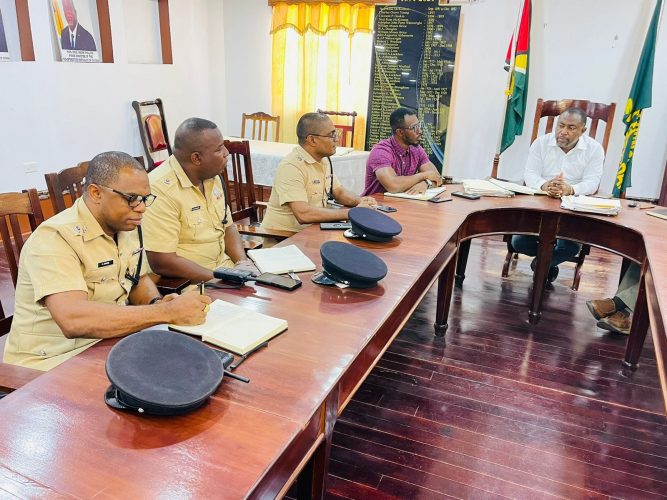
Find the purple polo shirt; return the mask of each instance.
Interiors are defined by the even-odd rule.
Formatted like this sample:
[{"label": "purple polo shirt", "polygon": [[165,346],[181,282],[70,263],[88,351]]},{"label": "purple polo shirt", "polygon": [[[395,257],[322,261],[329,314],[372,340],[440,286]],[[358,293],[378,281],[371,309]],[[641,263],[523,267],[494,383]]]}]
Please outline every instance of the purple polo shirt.
[{"label": "purple polo shirt", "polygon": [[371,194],[385,192],[385,188],[379,182],[375,174],[378,169],[390,166],[398,176],[407,176],[414,175],[418,170],[420,166],[429,162],[428,157],[424,149],[420,146],[409,146],[407,151],[397,142],[394,136],[388,139],[382,140],[373,147],[367,160],[365,180],[365,188],[361,196],[366,196]]}]

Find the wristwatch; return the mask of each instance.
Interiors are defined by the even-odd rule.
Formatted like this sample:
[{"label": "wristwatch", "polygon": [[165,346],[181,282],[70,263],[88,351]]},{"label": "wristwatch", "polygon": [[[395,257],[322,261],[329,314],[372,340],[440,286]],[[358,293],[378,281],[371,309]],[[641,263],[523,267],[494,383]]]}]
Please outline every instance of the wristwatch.
[{"label": "wristwatch", "polygon": [[432,187],[434,183],[429,179],[425,179],[426,185],[427,183],[427,188],[431,188]]}]

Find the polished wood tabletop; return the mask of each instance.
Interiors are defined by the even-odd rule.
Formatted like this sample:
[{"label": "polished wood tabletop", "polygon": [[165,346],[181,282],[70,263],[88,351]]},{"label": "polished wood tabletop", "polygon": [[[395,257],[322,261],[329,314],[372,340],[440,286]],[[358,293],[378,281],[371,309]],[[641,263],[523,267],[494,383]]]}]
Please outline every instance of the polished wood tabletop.
[{"label": "polished wood tabletop", "polygon": [[[310,282],[310,273],[301,273],[304,286],[292,292],[256,285],[232,291],[214,291],[211,295],[288,321],[289,329],[245,361],[236,372],[251,379],[250,385],[226,379],[208,404],[191,414],[178,417],[146,417],[107,408],[102,397],[109,383],[103,365],[113,341],[104,341],[35,380],[0,401],[0,491],[19,496],[244,498],[279,497],[297,479],[300,497],[322,496],[332,432],[336,418],[430,287],[438,281],[441,306],[435,321],[443,334],[458,248],[467,239],[484,234],[515,232],[535,234],[557,233],[614,251],[644,266],[646,324],[651,324],[664,391],[665,373],[667,301],[667,222],[626,206],[617,218],[561,211],[558,200],[527,195],[510,199],[486,198],[476,201],[461,199],[439,204],[377,196],[380,202],[399,208],[392,216],[404,226],[401,234],[389,243],[351,241],[383,258],[390,272],[374,289],[360,290],[321,287]],[[321,231],[314,225],[282,244],[296,244],[319,266],[319,247],[326,240],[347,241],[341,232]],[[527,305],[527,312],[539,313],[540,298]]]}]

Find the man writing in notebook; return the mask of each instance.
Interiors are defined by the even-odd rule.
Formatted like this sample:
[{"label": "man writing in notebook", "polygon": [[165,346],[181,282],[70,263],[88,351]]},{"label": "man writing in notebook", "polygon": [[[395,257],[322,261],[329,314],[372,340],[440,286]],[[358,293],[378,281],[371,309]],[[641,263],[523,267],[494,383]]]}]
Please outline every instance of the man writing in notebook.
[{"label": "man writing in notebook", "polygon": [[[545,191],[549,196],[557,198],[568,195],[589,195],[597,191],[603,171],[604,153],[602,146],[593,139],[585,135],[587,116],[582,109],[570,107],[559,116],[556,131],[542,136],[535,140],[530,148],[524,174],[524,181],[527,186]],[[552,283],[558,276],[558,265],[576,255],[582,246],[574,242],[558,239],[553,252],[547,282]],[[531,256],[537,255],[538,239],[533,236],[514,235],[512,239],[512,245],[517,252]],[[530,267],[535,268],[535,259]]]},{"label": "man writing in notebook", "polygon": [[34,231],[22,248],[15,297],[15,311],[4,354],[4,362],[47,371],[89,347],[100,339],[118,337],[161,323],[196,325],[204,322],[210,299],[195,293],[162,297],[147,274],[146,261],[140,241],[140,227],[144,213],[155,197],[151,194],[147,173],[137,161],[125,153],[107,151],[91,159],[86,176],[83,196],[75,201],[74,205],[44,222]]},{"label": "man writing in notebook", "polygon": [[407,108],[398,108],[390,114],[390,124],[393,134],[389,139],[382,140],[373,147],[367,161],[364,195],[384,192],[416,194],[424,193],[429,187],[442,185],[442,178],[436,167],[430,162],[424,149],[419,145],[422,135],[422,126],[415,111]]},{"label": "man writing in notebook", "polygon": [[298,146],[281,161],[276,171],[275,178],[267,210],[261,225],[262,228],[292,231],[300,231],[312,223],[341,221],[347,219],[348,207],[377,205],[373,198],[356,196],[340,184],[334,174],[330,158],[336,151],[337,133],[332,121],[327,115],[318,113],[307,113],[301,117],[297,125]]},{"label": "man writing in notebook", "polygon": [[213,270],[221,267],[230,268],[235,267],[256,272],[256,269],[246,257],[241,237],[233,222],[220,176],[227,167],[228,152],[224,145],[223,136],[215,123],[201,118],[189,118],[176,129],[173,155],[149,174],[151,189],[157,196],[154,208],[146,214],[143,227],[146,252],[151,268],[154,272],[162,276],[185,278],[194,282],[213,280]]}]

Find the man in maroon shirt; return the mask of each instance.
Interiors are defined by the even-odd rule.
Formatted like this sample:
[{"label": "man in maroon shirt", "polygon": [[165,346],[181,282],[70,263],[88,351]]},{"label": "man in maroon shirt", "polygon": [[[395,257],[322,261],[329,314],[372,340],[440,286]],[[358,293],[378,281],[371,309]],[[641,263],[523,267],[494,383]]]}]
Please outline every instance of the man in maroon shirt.
[{"label": "man in maroon shirt", "polygon": [[380,192],[405,192],[411,194],[419,194],[425,192],[430,186],[440,186],[442,182],[441,175],[429,160],[427,154],[419,144],[422,135],[421,124],[414,110],[406,108],[397,108],[390,116],[390,123],[393,133],[391,138],[379,141],[372,149],[367,161],[366,170],[365,187],[362,197]]}]

